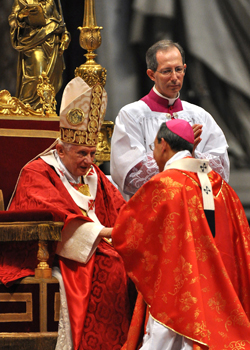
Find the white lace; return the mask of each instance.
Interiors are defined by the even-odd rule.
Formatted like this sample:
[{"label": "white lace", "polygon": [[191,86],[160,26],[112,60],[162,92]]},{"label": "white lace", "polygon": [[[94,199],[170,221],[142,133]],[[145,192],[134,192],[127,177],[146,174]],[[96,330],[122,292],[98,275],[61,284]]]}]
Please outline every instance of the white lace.
[{"label": "white lace", "polygon": [[159,169],[154,158],[153,157],[152,153],[147,153],[144,159],[131,169],[126,177],[124,187],[124,192],[127,194],[133,194],[145,183],[156,174],[159,173]]},{"label": "white lace", "polygon": [[73,345],[71,333],[71,328],[70,323],[67,303],[66,294],[62,277],[60,270],[58,267],[53,267],[52,274],[59,281],[60,291],[60,313],[58,331],[58,335],[57,342],[55,350],[73,350]]},{"label": "white lace", "polygon": [[226,163],[222,161],[225,160],[221,157],[217,157],[211,154],[207,153],[201,153],[196,151],[195,154],[196,154],[196,158],[203,159],[208,159],[210,167],[216,172],[227,182],[229,182],[229,169]]},{"label": "white lace", "polygon": [[[124,192],[130,195],[134,194],[140,187],[156,174],[159,173],[159,170],[155,160],[154,159],[152,153],[147,153],[145,157],[142,161],[137,164],[131,169],[126,177],[124,185]],[[208,159],[210,167],[216,172],[227,182],[229,181],[229,170],[226,164],[221,157],[217,157],[211,154],[198,152],[196,150],[196,158],[203,159]]]}]

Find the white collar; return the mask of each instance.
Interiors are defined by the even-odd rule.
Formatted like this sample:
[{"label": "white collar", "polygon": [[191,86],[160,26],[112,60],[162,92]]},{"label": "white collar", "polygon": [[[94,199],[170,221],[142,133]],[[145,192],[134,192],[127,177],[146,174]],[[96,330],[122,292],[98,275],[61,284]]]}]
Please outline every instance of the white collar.
[{"label": "white collar", "polygon": [[169,101],[169,105],[173,105],[175,101],[179,98],[180,94],[179,91],[177,97],[175,98],[168,98],[160,93],[158,91],[155,86],[154,84],[153,89],[153,91],[159,96]]},{"label": "white collar", "polygon": [[54,154],[55,157],[58,163],[59,168],[63,173],[66,177],[69,182],[72,183],[76,183],[76,184],[80,183],[80,176],[78,177],[71,174],[68,170],[63,163],[56,150],[53,150]]},{"label": "white collar", "polygon": [[175,154],[167,161],[164,167],[164,171],[168,165],[169,166],[173,161],[174,163],[174,161],[190,156],[188,157],[192,157],[191,153],[187,150],[182,150],[184,151],[180,151]]},{"label": "white collar", "polygon": [[74,201],[80,208],[85,210],[90,218],[95,222],[99,222],[95,214],[95,206],[94,204],[97,192],[98,181],[98,177],[94,167],[91,168],[91,171],[85,179],[85,184],[89,185],[90,196],[86,196],[74,188],[71,184],[71,180],[76,181],[72,176],[72,175],[65,167],[62,162],[58,162],[58,156],[56,150],[51,150],[45,154],[39,157],[44,160],[49,165],[53,166],[56,172],[59,176],[62,182],[66,189],[69,193]]}]

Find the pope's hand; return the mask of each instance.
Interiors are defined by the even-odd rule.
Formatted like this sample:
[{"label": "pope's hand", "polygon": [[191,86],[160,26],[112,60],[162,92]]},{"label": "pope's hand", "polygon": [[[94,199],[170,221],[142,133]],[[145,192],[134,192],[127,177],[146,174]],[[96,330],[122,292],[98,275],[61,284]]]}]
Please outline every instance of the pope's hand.
[{"label": "pope's hand", "polygon": [[111,238],[112,229],[114,228],[106,228],[106,227],[102,229],[99,234],[100,237]]}]

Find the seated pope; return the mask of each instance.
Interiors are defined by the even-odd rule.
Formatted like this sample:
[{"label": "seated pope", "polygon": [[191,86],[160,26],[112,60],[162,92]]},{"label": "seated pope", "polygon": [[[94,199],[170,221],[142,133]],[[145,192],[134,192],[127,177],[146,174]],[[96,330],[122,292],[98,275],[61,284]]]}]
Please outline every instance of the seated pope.
[{"label": "seated pope", "polygon": [[[79,77],[75,77],[66,87],[63,94],[60,115],[60,123],[61,137],[51,147],[23,167],[8,210],[43,209],[60,211],[64,218],[64,225],[62,231],[62,241],[51,247],[54,266],[53,270],[60,283],[61,306],[57,349],[103,349],[107,350],[120,349],[126,340],[131,314],[128,290],[128,282],[122,259],[112,246],[109,239],[119,211],[125,202],[119,192],[97,166],[93,164],[99,132],[104,118],[107,102],[107,92],[98,85],[91,88]],[[8,248],[0,249],[0,281],[8,286],[14,281],[33,274],[37,263],[35,243],[22,242],[18,245],[18,249],[14,250],[17,243],[8,243]]]}]

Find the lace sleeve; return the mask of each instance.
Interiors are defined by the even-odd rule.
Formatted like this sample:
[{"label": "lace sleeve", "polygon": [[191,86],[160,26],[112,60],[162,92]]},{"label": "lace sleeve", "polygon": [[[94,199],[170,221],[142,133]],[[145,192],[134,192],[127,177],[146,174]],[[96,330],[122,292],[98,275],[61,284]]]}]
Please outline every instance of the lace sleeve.
[{"label": "lace sleeve", "polygon": [[201,153],[196,151],[195,154],[196,158],[203,159],[208,159],[210,167],[216,172],[227,182],[229,181],[229,161],[224,160],[224,158],[207,153]]},{"label": "lace sleeve", "polygon": [[159,170],[155,160],[154,159],[152,153],[148,153],[143,160],[134,166],[129,172],[126,177],[124,185],[124,192],[127,194],[132,195],[145,183],[153,176],[159,172]]}]

